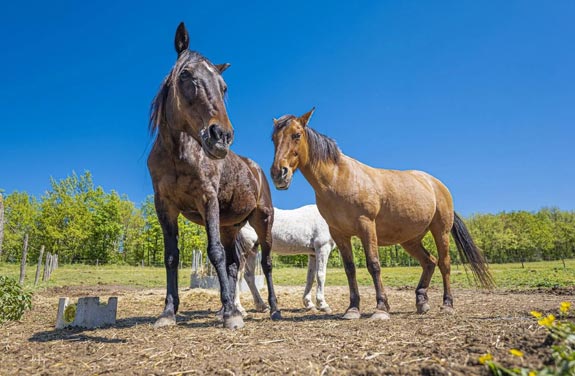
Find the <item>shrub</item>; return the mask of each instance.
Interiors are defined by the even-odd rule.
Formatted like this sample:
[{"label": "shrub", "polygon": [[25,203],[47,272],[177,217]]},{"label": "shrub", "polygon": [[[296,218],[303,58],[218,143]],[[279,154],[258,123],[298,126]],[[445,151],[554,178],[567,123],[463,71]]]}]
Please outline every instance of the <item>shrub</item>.
[{"label": "shrub", "polygon": [[0,276],[0,323],[12,320],[19,320],[27,309],[31,309],[32,293],[24,290],[14,279],[4,276]]}]

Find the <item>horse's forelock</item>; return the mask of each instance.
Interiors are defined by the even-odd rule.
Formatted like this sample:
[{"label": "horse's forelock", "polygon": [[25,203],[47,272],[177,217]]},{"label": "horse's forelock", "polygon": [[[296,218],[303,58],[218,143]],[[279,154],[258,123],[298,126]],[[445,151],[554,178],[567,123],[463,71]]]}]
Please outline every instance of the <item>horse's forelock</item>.
[{"label": "horse's forelock", "polygon": [[194,62],[203,60],[209,63],[202,55],[197,52],[189,50],[181,52],[171,70],[164,79],[153,101],[152,101],[150,110],[149,127],[150,134],[154,135],[166,121],[166,107],[168,95],[170,89],[177,89],[177,87],[174,83],[184,67],[190,62]]}]

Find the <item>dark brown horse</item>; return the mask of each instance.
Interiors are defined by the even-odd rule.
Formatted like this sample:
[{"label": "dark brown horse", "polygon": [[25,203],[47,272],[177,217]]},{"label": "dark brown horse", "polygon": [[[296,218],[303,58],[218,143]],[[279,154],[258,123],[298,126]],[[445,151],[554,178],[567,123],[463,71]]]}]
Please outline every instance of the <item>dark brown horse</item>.
[{"label": "dark brown horse", "polygon": [[[418,313],[426,313],[430,308],[426,293],[437,262],[443,278],[444,291],[442,308],[444,312],[453,312],[453,299],[450,286],[450,271],[449,238],[452,233],[462,260],[468,260],[474,275],[483,286],[490,287],[493,283],[481,251],[476,247],[462,220],[454,213],[451,193],[438,179],[424,172],[388,170],[373,168],[343,154],[333,140],[307,126],[313,110],[300,117],[286,115],[274,121],[273,141],[275,146],[275,158],[270,172],[277,189],[288,189],[294,172],[299,169],[315,190],[317,207],[329,226],[331,234],[341,253],[350,289],[350,305],[343,318],[356,319],[360,317],[359,304],[360,300],[351,245],[351,237],[355,235],[361,239],[366,257],[367,265],[376,289],[376,311],[371,318],[388,319],[389,305],[381,282],[378,246],[401,244],[406,251],[420,262],[423,272],[416,290],[416,306]],[[433,236],[438,252],[438,261],[423,247],[422,239],[429,230]]]},{"label": "dark brown horse", "polygon": [[164,311],[154,326],[175,325],[179,303],[177,275],[179,260],[177,219],[180,213],[192,221],[206,227],[208,240],[208,256],[217,271],[223,308],[224,326],[231,329],[243,327],[242,315],[234,307],[234,292],[243,241],[239,231],[247,220],[256,231],[262,248],[262,268],[266,276],[272,320],[280,318],[272,281],[272,266],[270,252],[272,243],[271,230],[273,222],[273,209],[270,191],[266,178],[260,167],[251,160],[237,155],[229,149],[234,137],[233,129],[227,114],[224,98],[227,88],[221,74],[230,64],[215,65],[198,53],[189,50],[189,36],[183,22],[176,31],[175,46],[178,56],[176,63],[164,80],[159,91],[152,104],[149,130],[157,135],[148,159],[148,167],[152,178],[156,211],[163,231],[165,252],[164,258],[167,275],[167,292]]}]

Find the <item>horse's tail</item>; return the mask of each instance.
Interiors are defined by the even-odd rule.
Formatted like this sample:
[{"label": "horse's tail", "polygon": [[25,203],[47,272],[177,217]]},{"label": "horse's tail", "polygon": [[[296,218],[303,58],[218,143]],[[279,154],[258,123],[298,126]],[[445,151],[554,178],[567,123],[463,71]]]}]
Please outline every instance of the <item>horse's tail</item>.
[{"label": "horse's tail", "polygon": [[488,265],[481,250],[476,246],[463,220],[454,211],[454,223],[451,232],[456,244],[462,263],[469,263],[475,279],[482,287],[490,289],[496,285],[488,269]]}]

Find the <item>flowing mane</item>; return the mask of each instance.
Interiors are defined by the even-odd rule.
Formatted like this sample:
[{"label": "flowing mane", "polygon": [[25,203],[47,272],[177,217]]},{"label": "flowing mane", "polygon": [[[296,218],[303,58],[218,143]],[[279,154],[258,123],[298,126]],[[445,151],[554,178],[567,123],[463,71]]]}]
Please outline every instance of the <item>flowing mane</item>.
[{"label": "flowing mane", "polygon": [[[313,166],[317,166],[320,163],[325,162],[338,163],[341,155],[341,151],[338,146],[335,140],[327,136],[322,134],[306,125],[305,129],[308,142],[309,157],[309,161]],[[274,134],[279,130],[288,125],[291,120],[298,119],[293,115],[284,115],[278,119],[274,128]]]},{"label": "flowing mane", "polygon": [[314,166],[323,162],[330,162],[337,164],[341,156],[341,152],[335,140],[316,131],[308,126],[305,128],[307,136],[310,162]]},{"label": "flowing mane", "polygon": [[148,127],[150,135],[154,136],[161,126],[167,122],[166,117],[166,109],[168,94],[170,90],[176,90],[177,86],[173,85],[174,81],[178,76],[183,66],[190,61],[209,61],[197,52],[189,50],[184,50],[180,55],[169,73],[164,79],[157,94],[153,100],[150,107],[150,114]]}]

